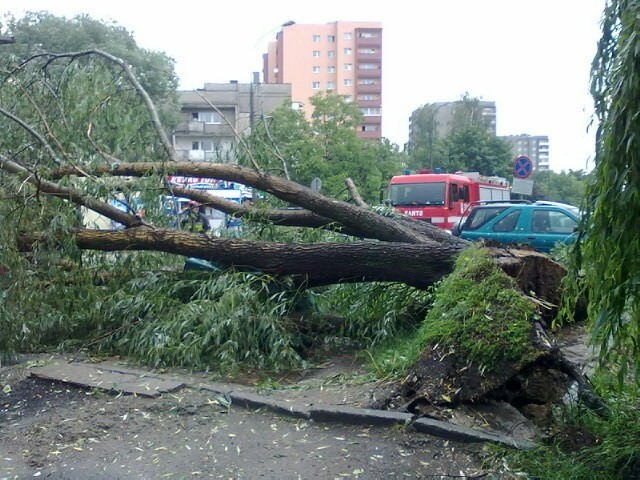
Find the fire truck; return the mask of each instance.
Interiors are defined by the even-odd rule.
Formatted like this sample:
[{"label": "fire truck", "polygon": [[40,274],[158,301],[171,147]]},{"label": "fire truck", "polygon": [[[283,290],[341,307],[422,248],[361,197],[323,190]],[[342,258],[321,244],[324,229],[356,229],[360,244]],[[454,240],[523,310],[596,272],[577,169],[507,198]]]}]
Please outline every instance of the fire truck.
[{"label": "fire truck", "polygon": [[422,171],[416,174],[407,174],[392,177],[388,190],[388,200],[393,207],[406,215],[419,220],[427,221],[438,227],[449,230],[467,214],[469,204],[480,201],[497,201],[510,199],[510,188],[506,178],[481,176],[477,172],[433,173],[426,171]]}]

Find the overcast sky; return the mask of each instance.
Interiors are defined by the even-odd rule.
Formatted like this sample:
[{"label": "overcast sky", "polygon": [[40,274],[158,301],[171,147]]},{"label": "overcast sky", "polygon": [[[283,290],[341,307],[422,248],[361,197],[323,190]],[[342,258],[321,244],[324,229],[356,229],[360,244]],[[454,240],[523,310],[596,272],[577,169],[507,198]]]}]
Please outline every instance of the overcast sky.
[{"label": "overcast sky", "polygon": [[589,69],[600,33],[600,17],[606,0],[396,0],[392,1],[328,0],[317,2],[299,0],[245,1],[217,1],[161,2],[110,0],[1,0],[0,11],[20,15],[26,10],[47,10],[56,15],[67,16],[86,13],[95,18],[113,20],[132,31],[139,45],[148,49],[163,51],[175,59],[181,89],[201,88],[205,82],[251,81],[251,71],[262,71],[262,54],[283,23],[290,20],[300,23],[323,23],[333,21],[380,21],[383,25],[383,136],[402,146],[408,138],[408,119],[412,111],[427,102],[457,100],[465,91],[484,100],[497,102],[497,135],[521,134],[548,135],[550,142],[550,165],[553,170],[584,169],[593,155],[594,133],[587,130],[593,111],[589,90]]}]

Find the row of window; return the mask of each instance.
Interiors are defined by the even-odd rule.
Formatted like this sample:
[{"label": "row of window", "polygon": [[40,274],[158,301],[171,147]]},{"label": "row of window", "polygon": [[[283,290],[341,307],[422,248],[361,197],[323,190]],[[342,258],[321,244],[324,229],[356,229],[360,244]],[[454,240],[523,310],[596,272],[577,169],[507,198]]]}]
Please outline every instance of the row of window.
[{"label": "row of window", "polygon": [[[376,85],[377,83],[376,81],[369,79],[363,79],[358,82],[359,85]],[[321,82],[317,81],[312,81],[312,89],[321,89]],[[351,79],[343,79],[343,86],[353,86],[353,80]],[[326,88],[329,89],[334,89],[336,86],[336,82],[328,81]],[[373,95],[372,98],[368,98],[365,100],[374,100]]]},{"label": "row of window", "polygon": [[[319,50],[313,50],[311,55],[315,58],[320,58],[323,53]],[[375,49],[359,49],[359,52],[362,53],[372,54],[376,52]],[[336,50],[327,50],[327,58],[335,58],[336,54]],[[353,51],[352,48],[347,47],[342,50],[345,55],[352,55]]]},{"label": "row of window", "polygon": [[[377,33],[371,32],[361,32],[358,34],[358,38],[375,38],[378,36]],[[353,37],[353,32],[344,32],[342,37],[346,40],[351,40]],[[314,34],[312,37],[313,42],[321,42],[322,38],[320,34]],[[331,43],[335,43],[336,39],[336,35],[327,35],[327,42]]]},{"label": "row of window", "polygon": [[[336,40],[336,36],[334,35],[328,35],[326,40],[330,43],[334,43]],[[321,42],[321,35],[315,34],[312,36],[313,42]],[[349,32],[345,32],[345,39],[352,39],[351,35],[353,35]],[[346,36],[349,35],[348,37]]]},{"label": "row of window", "polygon": [[[359,70],[381,70],[381,66],[378,64],[371,64],[365,63],[367,64],[359,64],[358,67]],[[353,64],[349,63],[345,63],[342,70],[349,71],[353,70]],[[312,73],[321,73],[321,67],[319,66],[312,66]],[[327,66],[327,73],[336,73],[336,67],[334,66]]]}]

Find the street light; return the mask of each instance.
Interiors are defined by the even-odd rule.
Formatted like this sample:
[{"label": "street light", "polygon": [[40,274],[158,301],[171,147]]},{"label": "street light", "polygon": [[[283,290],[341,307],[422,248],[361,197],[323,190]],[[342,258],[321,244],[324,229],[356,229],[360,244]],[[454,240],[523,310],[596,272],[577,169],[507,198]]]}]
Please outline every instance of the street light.
[{"label": "street light", "polygon": [[439,109],[447,105],[450,105],[456,102],[443,102],[434,109],[433,110],[431,118],[431,123],[430,134],[429,139],[430,139],[429,143],[429,147],[430,167],[432,173],[434,169],[432,152],[433,150],[433,138],[435,126],[435,118],[437,113]]}]

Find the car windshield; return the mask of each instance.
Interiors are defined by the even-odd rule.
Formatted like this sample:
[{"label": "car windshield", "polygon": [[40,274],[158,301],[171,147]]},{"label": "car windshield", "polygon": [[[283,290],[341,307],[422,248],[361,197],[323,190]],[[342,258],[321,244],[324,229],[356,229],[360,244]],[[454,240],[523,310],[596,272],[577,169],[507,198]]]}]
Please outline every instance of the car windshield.
[{"label": "car windshield", "polygon": [[445,182],[436,182],[434,183],[422,183],[400,184],[390,185],[389,192],[389,197],[393,206],[424,205],[444,205],[445,193]]},{"label": "car windshield", "polygon": [[498,216],[502,212],[508,208],[507,206],[497,206],[493,207],[478,207],[473,210],[464,224],[463,230],[475,230],[481,227],[489,221]]}]

